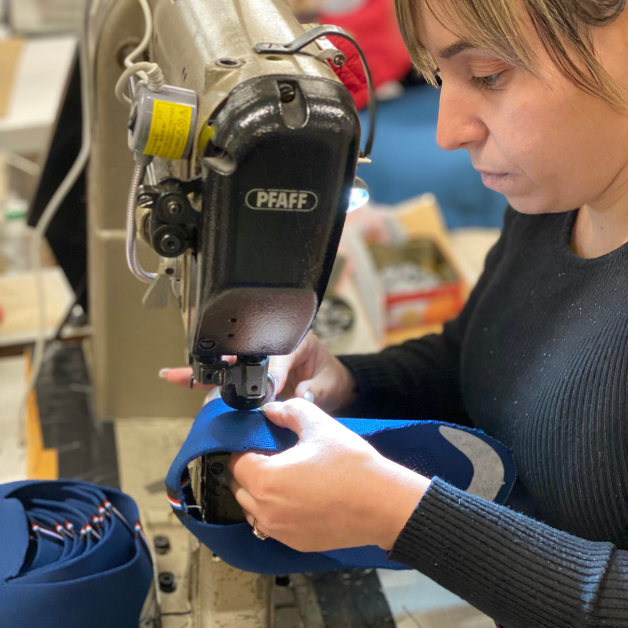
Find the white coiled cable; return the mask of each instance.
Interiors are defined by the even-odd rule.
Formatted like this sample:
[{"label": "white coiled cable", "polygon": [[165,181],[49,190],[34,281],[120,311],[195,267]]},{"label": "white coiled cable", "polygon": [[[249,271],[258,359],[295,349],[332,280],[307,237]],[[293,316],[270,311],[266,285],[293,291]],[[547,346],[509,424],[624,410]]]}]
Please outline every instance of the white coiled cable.
[{"label": "white coiled cable", "polygon": [[115,91],[116,96],[120,101],[128,104],[132,104],[131,98],[124,92],[129,80],[135,75],[139,73],[144,73],[148,89],[154,92],[159,92],[163,90],[164,84],[164,78],[162,70],[156,63],[146,62],[139,62],[131,65],[123,72],[116,84]]}]

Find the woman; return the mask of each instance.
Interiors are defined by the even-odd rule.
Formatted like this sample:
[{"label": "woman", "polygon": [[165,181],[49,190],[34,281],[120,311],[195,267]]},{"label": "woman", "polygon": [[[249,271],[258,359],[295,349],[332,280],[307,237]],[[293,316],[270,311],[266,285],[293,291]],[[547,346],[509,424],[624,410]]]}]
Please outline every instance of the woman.
[{"label": "woman", "polygon": [[[508,628],[596,626],[628,627],[628,96],[628,13],[622,0],[396,0],[403,36],[416,64],[432,82],[437,74],[442,81],[438,141],[444,150],[467,149],[487,186],[504,193],[511,205],[500,240],[488,256],[485,271],[460,317],[446,325],[444,333],[405,343],[376,355],[333,358],[311,334],[293,355],[274,360],[272,369],[287,402],[267,405],[268,419],[299,433],[298,446],[274,457],[251,453],[233,457],[236,498],[261,531],[299,550],[314,551],[370,544],[390,550],[390,558],[423,572]],[[431,481],[390,462],[324,413],[432,419],[475,425],[512,448],[520,480],[511,508],[495,505],[451,487],[437,477]],[[170,381],[183,381],[190,371],[176,369],[166,374]],[[310,392],[317,405],[300,399]]]}]

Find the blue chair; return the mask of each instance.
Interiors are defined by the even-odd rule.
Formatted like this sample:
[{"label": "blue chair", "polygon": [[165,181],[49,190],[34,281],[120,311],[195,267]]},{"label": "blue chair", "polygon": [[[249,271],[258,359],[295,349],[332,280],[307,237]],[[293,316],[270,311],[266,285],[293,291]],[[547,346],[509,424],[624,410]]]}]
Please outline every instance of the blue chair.
[{"label": "blue chair", "polygon": [[[472,227],[502,227],[507,202],[504,196],[485,187],[479,174],[472,167],[469,154],[464,150],[449,152],[438,147],[436,143],[436,131],[440,91],[430,86],[422,85],[408,88],[400,99],[379,103],[375,141],[372,153],[373,164],[359,167],[358,174],[368,185],[372,200],[381,204],[395,204],[427,192],[435,194],[449,228]],[[366,135],[368,116],[365,110],[359,114]]]}]

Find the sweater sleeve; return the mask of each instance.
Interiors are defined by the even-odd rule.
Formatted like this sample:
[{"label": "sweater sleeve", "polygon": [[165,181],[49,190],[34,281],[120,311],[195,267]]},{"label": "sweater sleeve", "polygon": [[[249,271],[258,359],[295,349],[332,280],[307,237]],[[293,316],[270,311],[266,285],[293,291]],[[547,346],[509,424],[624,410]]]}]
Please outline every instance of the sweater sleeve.
[{"label": "sweater sleeve", "polygon": [[357,403],[343,410],[343,416],[378,418],[402,418],[438,420],[456,423],[469,424],[462,398],[460,382],[460,364],[461,346],[469,320],[499,264],[510,236],[514,210],[509,209],[506,215],[504,228],[499,240],[488,254],[483,273],[459,316],[446,324],[442,334],[432,334],[388,348],[376,354],[338,356],[340,360],[351,372],[356,382]]},{"label": "sweater sleeve", "polygon": [[628,628],[628,553],[607,542],[594,542],[575,537],[501,506],[471,495],[435,478],[394,544],[388,557],[423,573],[488,615],[506,628],[593,628]]}]

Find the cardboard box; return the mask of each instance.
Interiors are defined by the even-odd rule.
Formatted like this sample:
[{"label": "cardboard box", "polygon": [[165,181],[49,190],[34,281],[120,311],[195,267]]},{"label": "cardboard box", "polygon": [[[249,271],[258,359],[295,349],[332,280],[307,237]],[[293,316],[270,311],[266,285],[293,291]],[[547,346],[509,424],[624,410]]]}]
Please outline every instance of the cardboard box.
[{"label": "cardboard box", "polygon": [[456,316],[464,305],[465,287],[441,250],[433,240],[426,238],[413,238],[399,246],[392,246],[373,244],[370,248],[383,285],[386,303],[386,324],[388,332],[420,326],[442,323]]}]

